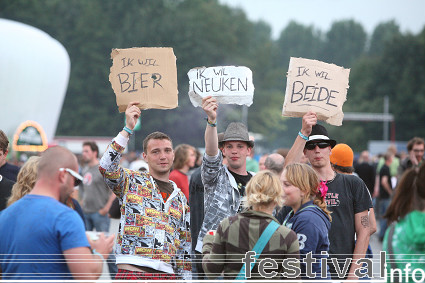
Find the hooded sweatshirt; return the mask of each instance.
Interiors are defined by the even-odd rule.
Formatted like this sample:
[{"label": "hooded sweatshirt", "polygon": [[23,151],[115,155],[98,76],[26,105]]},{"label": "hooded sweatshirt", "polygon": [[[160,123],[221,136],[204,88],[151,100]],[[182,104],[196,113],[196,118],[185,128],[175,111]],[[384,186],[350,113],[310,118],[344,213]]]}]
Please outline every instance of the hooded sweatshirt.
[{"label": "hooded sweatshirt", "polygon": [[[294,214],[293,209],[286,217],[283,224],[287,227],[291,229],[297,234],[300,247],[300,255],[301,279],[306,280],[316,278],[320,279],[331,279],[329,269],[330,268],[326,267],[326,272],[322,278],[321,269],[321,258],[328,258],[329,246],[329,241],[328,234],[331,224],[329,219],[326,213],[311,201],[309,201],[301,206],[299,210]],[[306,273],[307,269],[307,264],[302,262],[302,260],[310,251],[312,254],[312,258],[316,259],[316,262],[312,264],[311,273],[312,273],[310,278]]]},{"label": "hooded sweatshirt", "polygon": [[[391,243],[388,242],[388,238],[390,229],[387,229],[383,245],[384,250],[387,252],[387,268],[389,273],[391,267],[389,263],[389,253],[388,244],[391,244],[397,268],[402,269],[403,271],[403,282],[405,282],[405,273],[404,269],[408,263],[410,263],[409,282],[415,282],[411,275],[413,270],[418,269],[422,269],[425,273],[425,212],[417,211],[412,211],[397,223],[395,225],[393,237]],[[416,279],[420,281],[421,279],[421,272],[416,272]],[[388,277],[388,282],[390,282],[390,277]]]}]

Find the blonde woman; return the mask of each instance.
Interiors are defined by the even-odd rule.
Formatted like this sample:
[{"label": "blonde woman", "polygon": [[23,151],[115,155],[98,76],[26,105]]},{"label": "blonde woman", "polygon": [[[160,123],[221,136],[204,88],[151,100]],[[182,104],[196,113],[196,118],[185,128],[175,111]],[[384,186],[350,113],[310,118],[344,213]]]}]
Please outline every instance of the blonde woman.
[{"label": "blonde woman", "polygon": [[[203,260],[202,262],[205,273],[209,278],[216,278],[224,275],[224,279],[234,279],[242,268],[242,259],[248,251],[252,251],[259,238],[270,222],[274,221],[278,222],[272,215],[274,208],[282,205],[282,190],[279,177],[270,171],[261,171],[253,176],[246,186],[246,198],[244,205],[247,209],[242,212],[223,220],[219,225],[215,234],[211,231],[204,237],[203,246]],[[277,230],[273,233],[268,243],[263,250],[256,264],[252,270],[252,275],[251,279],[266,279],[258,274],[258,269],[257,265],[262,258],[269,258],[277,262],[277,268],[266,270],[269,272],[275,271],[279,273],[284,272],[282,264],[283,260],[289,258],[299,258],[299,248],[297,238],[295,233],[289,229],[283,226],[279,226]],[[277,276],[272,279],[281,279]]]},{"label": "blonde woman", "polygon": [[[304,280],[316,278],[319,279],[331,279],[328,267],[326,274],[321,274],[321,258],[326,257],[329,250],[329,243],[328,234],[331,224],[332,219],[329,211],[327,210],[324,198],[326,196],[327,188],[325,184],[320,182],[316,173],[309,165],[298,163],[294,163],[287,166],[282,173],[281,178],[284,194],[284,204],[291,207],[292,211],[287,216],[282,224],[291,229],[297,234],[300,246],[300,252],[301,258],[305,258],[307,254],[311,252],[311,256],[316,259],[316,263],[313,263],[311,277],[307,276],[306,271],[306,264],[301,262],[301,278]],[[326,255],[321,254],[326,251]]]},{"label": "blonde woman", "polygon": [[18,174],[16,183],[13,185],[10,197],[7,204],[9,206],[15,202],[20,199],[31,191],[36,181],[37,177],[37,169],[40,157],[38,156],[31,156],[25,163],[20,170]]}]

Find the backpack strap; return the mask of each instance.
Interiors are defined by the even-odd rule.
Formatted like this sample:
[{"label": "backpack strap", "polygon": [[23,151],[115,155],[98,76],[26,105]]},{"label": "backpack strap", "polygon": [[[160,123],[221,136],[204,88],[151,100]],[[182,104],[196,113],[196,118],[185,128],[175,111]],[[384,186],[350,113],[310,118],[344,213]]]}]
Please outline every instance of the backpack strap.
[{"label": "backpack strap", "polygon": [[[274,233],[280,226],[280,224],[273,220],[272,220],[263,232],[260,237],[257,241],[253,249],[254,252],[256,253],[254,257],[254,262],[251,263],[250,270],[252,270],[254,266],[257,259],[258,259],[267,243],[268,243],[271,237]],[[243,280],[247,278],[245,276],[246,272],[246,264],[243,264],[243,265],[239,273],[235,279],[236,280]]]}]

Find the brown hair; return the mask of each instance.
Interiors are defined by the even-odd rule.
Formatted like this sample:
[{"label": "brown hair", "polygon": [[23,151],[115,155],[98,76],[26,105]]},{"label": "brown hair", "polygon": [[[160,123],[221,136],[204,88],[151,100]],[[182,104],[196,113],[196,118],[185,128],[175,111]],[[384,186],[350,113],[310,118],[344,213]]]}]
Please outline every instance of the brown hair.
[{"label": "brown hair", "polygon": [[3,154],[4,152],[5,154],[8,149],[9,141],[5,133],[1,130],[0,131],[0,150],[4,151],[3,152]]},{"label": "brown hair", "polygon": [[404,217],[409,213],[414,210],[423,210],[425,207],[425,163],[419,168],[408,168],[402,176],[398,184],[393,198],[384,216],[390,222],[396,221]]},{"label": "brown hair", "polygon": [[344,174],[350,174],[354,172],[355,170],[353,166],[346,166],[348,167],[340,166],[336,165],[331,163],[331,165],[334,169],[335,171],[340,172]]},{"label": "brown hair", "polygon": [[171,138],[167,135],[161,132],[159,132],[157,131],[150,134],[144,139],[143,144],[143,151],[146,155],[147,151],[147,147],[148,143],[151,139],[157,139],[161,140],[165,139],[170,141],[172,145],[172,141]]},{"label": "brown hair", "polygon": [[305,198],[312,198],[315,205],[316,205],[326,213],[330,221],[332,221],[331,212],[327,208],[326,203],[324,199],[321,195],[319,189],[320,182],[319,178],[317,174],[309,165],[301,163],[294,163],[289,165],[285,167],[284,174],[286,171],[286,178],[288,182],[299,189],[306,194]]},{"label": "brown hair", "polygon": [[25,163],[21,168],[18,174],[17,178],[17,182],[13,185],[10,197],[7,204],[9,206],[16,201],[20,199],[31,191],[35,184],[37,179],[38,165],[40,160],[40,156],[31,156]]},{"label": "brown hair", "polygon": [[180,169],[184,167],[189,158],[190,150],[191,150],[196,153],[196,149],[192,146],[187,144],[179,144],[175,149],[175,157],[173,165],[174,169]]},{"label": "brown hair", "polygon": [[97,153],[96,156],[98,159],[99,155],[99,149],[97,145],[94,141],[86,141],[83,143],[83,147],[85,146],[89,146],[92,151]]},{"label": "brown hair", "polygon": [[407,146],[407,150],[410,151],[412,150],[414,145],[419,144],[425,144],[425,143],[424,139],[417,137],[412,138],[408,143]]}]

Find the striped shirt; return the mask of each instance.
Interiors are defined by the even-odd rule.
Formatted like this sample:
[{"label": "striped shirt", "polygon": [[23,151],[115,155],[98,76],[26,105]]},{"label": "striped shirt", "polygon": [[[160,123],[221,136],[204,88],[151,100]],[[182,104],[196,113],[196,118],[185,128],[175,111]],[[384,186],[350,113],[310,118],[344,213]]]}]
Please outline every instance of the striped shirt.
[{"label": "striped shirt", "polygon": [[[263,212],[248,210],[223,220],[218,227],[215,236],[207,234],[204,238],[203,251],[203,268],[206,275],[210,278],[220,277],[223,271],[225,279],[234,279],[242,267],[242,260],[247,252],[252,250],[261,235],[271,221],[277,221],[273,216]],[[258,263],[264,258],[269,258],[274,260],[279,266],[275,269],[271,269],[267,268],[267,273],[274,271],[281,273],[286,271],[293,274],[294,269],[289,270],[285,270],[282,264],[283,260],[291,258],[298,260],[293,260],[290,264],[299,268],[299,244],[295,232],[281,225],[274,233],[264,248],[257,263],[252,270],[252,275],[251,279],[267,279],[258,275]],[[271,279],[285,279],[278,275]]]}]

